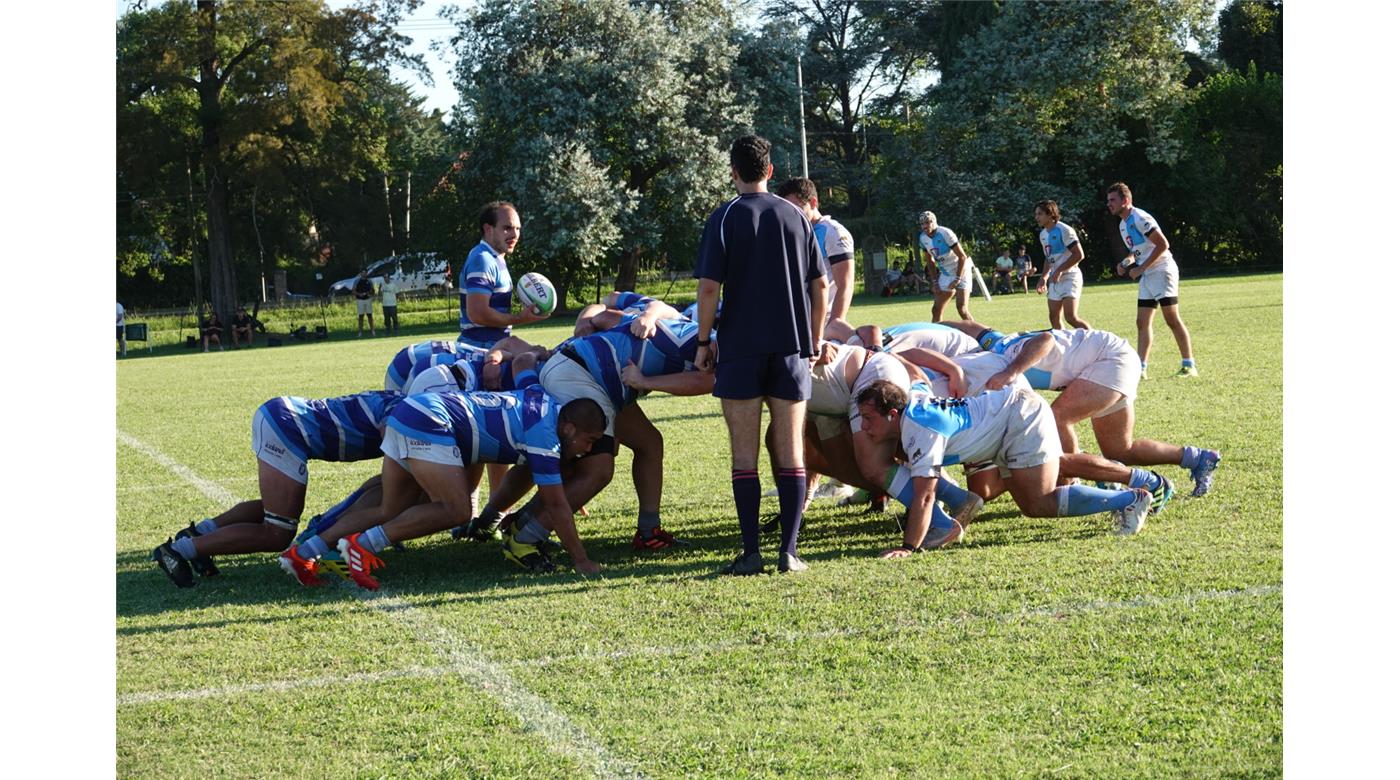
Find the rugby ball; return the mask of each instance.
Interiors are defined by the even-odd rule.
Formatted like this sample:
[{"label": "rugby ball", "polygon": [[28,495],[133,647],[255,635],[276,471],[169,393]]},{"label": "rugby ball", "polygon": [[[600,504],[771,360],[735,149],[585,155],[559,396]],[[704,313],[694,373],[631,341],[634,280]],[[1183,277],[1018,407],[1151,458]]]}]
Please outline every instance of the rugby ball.
[{"label": "rugby ball", "polygon": [[529,307],[533,306],[542,314],[551,314],[556,305],[556,291],[550,280],[540,273],[530,272],[521,276],[516,285],[516,296],[523,306]]}]

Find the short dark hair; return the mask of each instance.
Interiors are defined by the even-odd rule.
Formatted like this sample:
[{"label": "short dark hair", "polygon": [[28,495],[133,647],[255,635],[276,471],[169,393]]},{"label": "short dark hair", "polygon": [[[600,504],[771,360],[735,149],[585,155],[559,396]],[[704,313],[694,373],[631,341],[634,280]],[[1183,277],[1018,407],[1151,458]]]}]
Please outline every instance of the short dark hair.
[{"label": "short dark hair", "polygon": [[908,396],[902,388],[892,382],[882,379],[874,382],[863,390],[857,398],[857,405],[872,404],[880,414],[886,415],[895,410],[903,410],[908,403]]},{"label": "short dark hair", "polygon": [[1045,212],[1052,220],[1059,221],[1060,217],[1060,210],[1056,201],[1051,199],[1045,199],[1035,203],[1035,209]]},{"label": "short dark hair", "polygon": [[730,150],[730,164],[738,173],[741,180],[747,183],[755,183],[765,179],[769,169],[771,144],[765,139],[756,135],[746,135],[735,139]]},{"label": "short dark hair", "polygon": [[1105,194],[1115,192],[1125,201],[1132,200],[1132,192],[1125,183],[1117,182],[1110,185],[1107,189]]},{"label": "short dark hair", "polygon": [[607,426],[607,418],[602,408],[595,400],[587,398],[577,398],[564,405],[559,414],[559,424],[568,423],[574,425],[575,429],[583,433],[601,433],[605,431]]},{"label": "short dark hair", "polygon": [[493,201],[482,207],[479,218],[479,225],[481,230],[481,234],[484,235],[484,228],[488,225],[495,227],[500,217],[500,212],[505,209],[516,210],[512,203],[505,201]]},{"label": "short dark hair", "polygon": [[781,183],[774,193],[780,197],[788,197],[795,194],[802,202],[806,203],[818,198],[816,184],[808,178],[792,178]]}]

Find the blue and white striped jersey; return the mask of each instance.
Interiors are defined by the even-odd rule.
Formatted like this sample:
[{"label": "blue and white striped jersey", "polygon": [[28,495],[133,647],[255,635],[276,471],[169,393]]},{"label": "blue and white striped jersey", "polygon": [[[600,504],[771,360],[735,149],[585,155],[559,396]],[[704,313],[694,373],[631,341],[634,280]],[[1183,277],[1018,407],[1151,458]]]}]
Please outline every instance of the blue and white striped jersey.
[{"label": "blue and white striped jersey", "polygon": [[460,308],[460,331],[459,340],[480,346],[492,344],[509,335],[511,327],[499,328],[483,326],[472,322],[467,313],[467,295],[472,294],[488,294],[490,308],[507,315],[511,312],[513,289],[511,276],[503,256],[499,255],[484,240],[471,250],[459,274]]},{"label": "blue and white striped jersey", "polygon": [[645,376],[657,376],[692,370],[697,347],[698,324],[686,319],[657,321],[655,334],[649,339],[639,339],[630,333],[630,327],[636,316],[630,315],[623,318],[615,328],[572,341],[569,347],[582,359],[590,374],[606,392],[617,409],[636,400],[638,391],[622,383],[622,372],[629,361],[635,363]]},{"label": "blue and white striped jersey", "polygon": [[415,375],[415,369],[421,371],[420,364],[427,358],[438,356],[446,356],[440,362],[450,363],[479,354],[484,356],[488,350],[459,342],[439,340],[421,342],[401,349],[391,361],[386,371],[385,382],[385,389],[403,393],[411,383]]},{"label": "blue and white striped jersey", "polygon": [[310,399],[292,396],[278,397],[265,402],[255,414],[263,416],[289,451],[306,460],[339,461],[358,461],[381,457],[382,430],[386,420],[405,396],[393,391],[369,391],[351,395],[322,399]]},{"label": "blue and white striped jersey", "polygon": [[457,448],[464,466],[477,463],[528,464],[536,485],[561,485],[560,464],[562,450],[558,435],[559,404],[538,385],[525,390],[508,392],[432,393],[407,396],[389,417],[387,424],[405,437]]},{"label": "blue and white striped jersey", "polygon": [[929,322],[912,322],[898,325],[882,331],[882,345],[885,351],[896,353],[905,349],[916,348],[924,348],[952,357],[979,351],[979,346],[977,341],[959,330],[942,324]]}]

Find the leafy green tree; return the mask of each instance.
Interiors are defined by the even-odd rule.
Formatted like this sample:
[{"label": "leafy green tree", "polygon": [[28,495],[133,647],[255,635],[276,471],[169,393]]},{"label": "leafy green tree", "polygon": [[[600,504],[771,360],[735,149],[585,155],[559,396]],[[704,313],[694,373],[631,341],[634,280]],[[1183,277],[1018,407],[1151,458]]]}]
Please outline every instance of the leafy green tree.
[{"label": "leafy green tree", "polygon": [[1189,204],[1189,216],[1172,242],[1190,247],[1209,263],[1227,266],[1282,266],[1283,146],[1283,78],[1274,73],[1261,76],[1252,66],[1247,73],[1227,72],[1211,77],[1181,112],[1180,131],[1185,144],[1181,162],[1175,167],[1169,180],[1171,195],[1176,202]]},{"label": "leafy green tree", "polygon": [[[321,142],[333,130],[341,109],[362,93],[366,74],[395,62],[422,69],[422,61],[402,53],[407,40],[393,32],[393,25],[417,0],[388,0],[332,11],[314,0],[243,0],[183,2],[177,0],[150,8],[136,7],[119,18],[117,30],[117,94],[120,130],[164,131],[171,146],[185,151],[174,160],[191,159],[198,171],[210,276],[210,300],[226,323],[236,304],[235,261],[235,225],[231,200],[235,184],[251,173],[267,177],[294,142]],[[154,163],[168,187],[173,176],[172,165]]]},{"label": "leafy green tree", "polygon": [[454,186],[470,214],[480,203],[496,198],[510,199],[519,207],[524,232],[515,263],[545,271],[564,289],[580,292],[615,257],[620,289],[634,286],[642,258],[678,257],[694,251],[704,216],[730,192],[727,151],[730,139],[750,122],[750,110],[736,99],[732,76],[736,54],[731,7],[724,1],[628,3],[624,0],[514,2],[491,0],[458,16],[458,85],[462,95],[453,140],[470,153]]},{"label": "leafy green tree", "polygon": [[879,168],[882,209],[890,223],[912,224],[915,212],[928,207],[961,233],[998,240],[1020,239],[1031,226],[1031,207],[1040,198],[1055,198],[1066,213],[1099,237],[1098,264],[1106,268],[1107,232],[1100,195],[1105,183],[1150,166],[1168,168],[1180,159],[1182,145],[1173,123],[1186,98],[1184,51],[1188,43],[1210,38],[1213,15],[1210,0],[1167,0],[1145,3],[1119,1],[1081,3],[1011,3],[965,42],[971,52],[998,52],[997,57],[967,57],[927,93],[917,132],[901,136]]},{"label": "leafy green tree", "polygon": [[1229,68],[1242,73],[1246,71],[1252,61],[1262,73],[1283,74],[1283,4],[1280,0],[1234,0],[1220,12],[1217,54]]}]

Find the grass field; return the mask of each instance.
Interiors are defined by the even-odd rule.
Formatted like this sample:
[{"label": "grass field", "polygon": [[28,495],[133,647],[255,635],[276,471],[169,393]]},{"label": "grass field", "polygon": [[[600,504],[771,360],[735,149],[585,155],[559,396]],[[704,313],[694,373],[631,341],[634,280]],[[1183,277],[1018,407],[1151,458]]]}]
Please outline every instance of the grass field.
[{"label": "grass field", "polygon": [[[405,342],[382,337],[236,352],[129,358],[119,363],[117,382],[117,773],[124,777],[1037,777],[1272,777],[1282,775],[1283,283],[1274,275],[1186,282],[1181,299],[1203,375],[1175,381],[1176,348],[1159,318],[1151,375],[1137,401],[1137,435],[1220,448],[1225,457],[1209,497],[1177,499],[1135,538],[1111,537],[1106,515],[1063,520],[1023,519],[1006,497],[993,501],[959,547],[892,563],[873,556],[898,541],[892,520],[818,502],[808,512],[800,549],[813,568],[799,577],[714,578],[737,549],[724,427],[715,399],[653,396],[641,402],[668,442],[663,524],[695,544],[682,552],[637,557],[629,547],[636,509],[625,449],[613,484],[591,504],[580,530],[604,577],[520,574],[492,547],[431,538],[387,554],[378,595],[343,586],[301,589],[266,555],[224,559],[222,576],[179,591],[147,560],[152,547],[188,523],[257,493],[248,421],[259,402],[276,395],[328,396],[380,386],[386,362]],[[1080,310],[1095,325],[1134,340],[1134,291],[1124,283],[1088,288]],[[1033,294],[973,301],[972,315],[1004,330],[1044,327],[1044,299]],[[307,515],[334,503],[379,466],[313,463]],[[860,300],[853,319],[889,324],[928,318],[926,299]],[[554,344],[568,332],[560,321],[517,331],[534,342]],[[1164,468],[1184,496],[1191,482],[1181,468]]]}]

